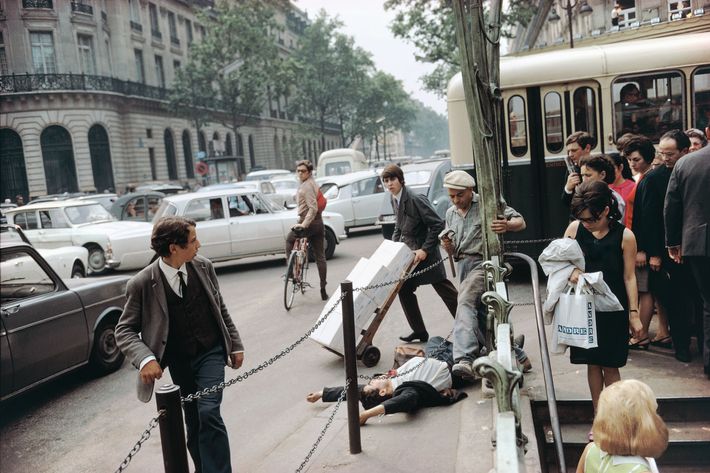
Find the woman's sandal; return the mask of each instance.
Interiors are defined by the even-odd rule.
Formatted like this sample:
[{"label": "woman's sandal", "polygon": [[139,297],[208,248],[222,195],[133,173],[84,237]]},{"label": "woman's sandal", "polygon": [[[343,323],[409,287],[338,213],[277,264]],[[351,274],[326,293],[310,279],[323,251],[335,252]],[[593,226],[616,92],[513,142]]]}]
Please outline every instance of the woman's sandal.
[{"label": "woman's sandal", "polygon": [[629,342],[628,348],[631,350],[648,350],[652,342],[650,342],[648,337],[647,337],[633,343]]},{"label": "woman's sandal", "polygon": [[668,349],[672,348],[672,340],[671,336],[667,336],[660,339],[652,340],[650,343],[651,345],[663,348],[667,348]]}]

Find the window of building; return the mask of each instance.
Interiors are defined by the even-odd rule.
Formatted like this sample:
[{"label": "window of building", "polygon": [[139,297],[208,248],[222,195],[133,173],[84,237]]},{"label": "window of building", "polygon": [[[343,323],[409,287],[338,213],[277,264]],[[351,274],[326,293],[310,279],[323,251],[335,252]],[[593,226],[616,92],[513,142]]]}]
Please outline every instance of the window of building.
[{"label": "window of building", "polygon": [[30,32],[30,39],[34,72],[42,74],[53,73],[57,73],[56,60],[52,32]]},{"label": "window of building", "polygon": [[146,138],[151,139],[153,136],[152,130],[151,128],[147,128],[146,131]]},{"label": "window of building", "polygon": [[508,104],[509,135],[509,143],[512,154],[516,157],[523,157],[527,152],[528,146],[527,141],[526,118],[526,111],[524,99],[518,95],[514,95],[509,99]]},{"label": "window of building", "polygon": [[140,5],[139,0],[129,0],[130,20],[131,29],[139,32],[142,31],[141,17],[140,12]]},{"label": "window of building", "polygon": [[167,17],[168,15],[168,21],[170,38],[171,44],[179,46],[180,42],[178,37],[177,28],[176,18],[174,12],[168,12]]},{"label": "window of building", "polygon": [[573,95],[574,113],[574,131],[587,131],[594,139],[598,137],[597,131],[596,108],[595,94],[593,89],[589,87],[581,87],[576,89]]},{"label": "window of building", "polygon": [[545,95],[544,104],[545,128],[545,138],[548,152],[559,153],[563,148],[562,114],[561,111],[561,96],[556,92],[550,92]]},{"label": "window of building", "polygon": [[156,166],[155,149],[151,147],[149,149],[148,147],[149,157],[149,162],[152,180],[157,180],[157,170]]},{"label": "window of building", "polygon": [[191,21],[186,19],[185,22],[185,26],[187,41],[187,45],[191,45],[193,41],[193,32],[192,23]]},{"label": "window of building", "polygon": [[113,70],[112,65],[112,56],[111,52],[110,41],[108,37],[105,41],[106,57],[108,65],[108,70],[111,75],[112,75]]},{"label": "window of building", "polygon": [[692,86],[693,88],[693,107],[694,127],[704,131],[706,127],[710,127],[710,67],[706,67],[697,69],[693,76]]},{"label": "window of building", "polygon": [[7,75],[9,72],[7,61],[6,50],[4,40],[3,33],[4,32],[0,31],[0,75]]},{"label": "window of building", "polygon": [[22,0],[22,7],[26,9],[31,8],[36,8],[53,9],[53,0]]},{"label": "window of building", "polygon": [[173,60],[173,68],[175,72],[176,73],[181,67],[181,62],[178,60]]},{"label": "window of building", "polygon": [[141,49],[135,49],[134,52],[136,72],[136,78],[138,82],[145,83],[145,71],[144,67],[143,54]]},{"label": "window of building", "polygon": [[77,37],[77,42],[80,61],[82,70],[85,74],[94,75],[96,74],[96,66],[93,45],[93,36],[78,34]]},{"label": "window of building", "polygon": [[684,1],[668,1],[668,16],[670,21],[682,19],[688,17],[691,13],[691,9],[690,0]]},{"label": "window of building", "polygon": [[153,36],[158,39],[162,38],[160,31],[159,24],[158,13],[156,5],[152,3],[149,3],[149,14],[150,18],[151,30]]},{"label": "window of building", "polygon": [[667,131],[673,129],[685,129],[685,120],[683,78],[679,72],[664,72],[630,77],[619,78],[612,83],[612,95],[614,114],[614,134],[616,138],[626,133],[634,133],[646,136],[655,142]]},{"label": "window of building", "polygon": [[161,56],[155,55],[155,62],[156,76],[159,86],[165,88],[166,86],[164,68],[163,64],[163,60]]}]

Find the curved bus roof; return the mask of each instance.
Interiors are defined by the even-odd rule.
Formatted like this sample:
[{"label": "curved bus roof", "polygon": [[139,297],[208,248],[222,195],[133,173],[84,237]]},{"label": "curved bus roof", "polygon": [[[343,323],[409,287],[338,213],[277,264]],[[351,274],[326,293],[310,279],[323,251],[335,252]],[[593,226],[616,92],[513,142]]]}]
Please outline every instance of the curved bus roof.
[{"label": "curved bus roof", "polygon": [[[710,32],[701,32],[664,37],[638,40],[546,52],[516,57],[501,57],[500,64],[501,89],[506,89],[592,79],[609,75],[620,75],[648,71],[653,71],[700,64],[710,64]],[[464,100],[461,74],[459,72],[449,83],[448,94],[449,100]]]}]

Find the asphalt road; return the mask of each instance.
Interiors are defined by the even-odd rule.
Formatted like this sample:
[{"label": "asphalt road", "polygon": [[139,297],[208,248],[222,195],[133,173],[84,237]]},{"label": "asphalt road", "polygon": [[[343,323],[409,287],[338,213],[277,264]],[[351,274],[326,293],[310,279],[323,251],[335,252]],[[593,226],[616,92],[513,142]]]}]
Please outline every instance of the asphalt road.
[{"label": "asphalt road", "polygon": [[[93,378],[84,370],[77,371],[0,406],[0,469],[3,473],[24,472],[114,472],[155,414],[155,403],[141,404],[134,395],[136,371],[127,361],[119,371],[101,378]],[[311,405],[304,400],[309,391],[343,383],[344,376],[342,359],[307,339],[288,355],[252,377],[225,390],[222,410],[230,437],[232,461],[237,471],[256,471],[263,467],[262,460],[270,455],[290,455],[282,461],[296,468],[308,453],[279,448],[306,423],[320,416],[324,425],[323,404]],[[227,368],[228,379],[265,361],[299,339],[314,323],[324,304],[319,296],[315,264],[311,268],[309,279],[315,287],[303,296],[298,295],[290,312],[284,311],[282,274],[285,269],[282,256],[217,264],[217,272],[224,299],[236,323],[246,347],[244,367],[237,372]],[[379,230],[367,229],[354,232],[336,248],[335,257],[328,262],[328,292],[332,292],[345,277],[360,257],[369,256],[381,241]],[[395,301],[374,339],[382,353],[382,359],[377,367],[369,369],[360,364],[358,368],[362,374],[389,370],[398,336],[409,332],[399,304]],[[417,291],[430,334],[447,336],[451,326],[451,318],[442,302],[427,285]],[[142,472],[163,471],[159,434],[157,428],[132,461],[127,471]],[[511,287],[511,299],[517,301],[532,300],[528,283],[513,283]],[[170,382],[167,374],[161,381]]]}]

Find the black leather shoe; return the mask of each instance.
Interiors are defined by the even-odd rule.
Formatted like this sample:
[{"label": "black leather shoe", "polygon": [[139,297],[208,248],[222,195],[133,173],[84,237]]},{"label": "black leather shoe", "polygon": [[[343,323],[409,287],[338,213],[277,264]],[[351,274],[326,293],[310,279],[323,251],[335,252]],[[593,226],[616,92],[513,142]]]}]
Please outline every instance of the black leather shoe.
[{"label": "black leather shoe", "polygon": [[425,331],[420,333],[414,332],[407,336],[402,336],[398,338],[403,341],[408,342],[412,342],[416,340],[420,341],[421,342],[427,342],[429,338],[429,333]]},{"label": "black leather shoe", "polygon": [[687,349],[683,350],[679,350],[677,349],[675,353],[675,358],[679,361],[686,363],[690,362],[692,358],[691,357],[690,351]]},{"label": "black leather shoe", "polygon": [[321,288],[320,292],[321,298],[323,301],[327,301],[329,297],[325,289],[326,288]]}]

